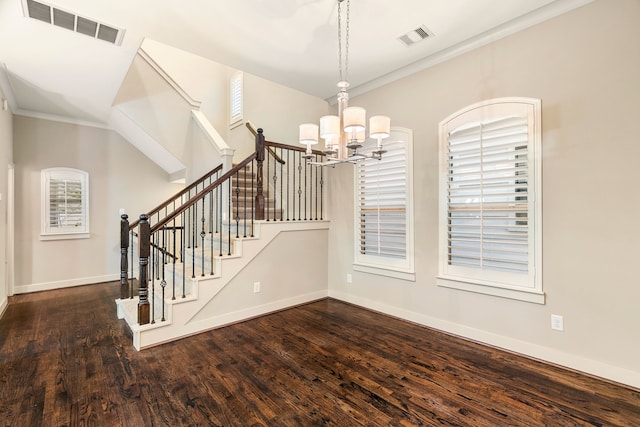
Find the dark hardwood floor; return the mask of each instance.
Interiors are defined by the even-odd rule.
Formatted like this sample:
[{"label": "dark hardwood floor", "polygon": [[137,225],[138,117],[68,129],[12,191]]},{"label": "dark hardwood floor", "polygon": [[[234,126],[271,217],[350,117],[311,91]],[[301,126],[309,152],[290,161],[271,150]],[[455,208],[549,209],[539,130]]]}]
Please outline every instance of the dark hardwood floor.
[{"label": "dark hardwood floor", "polygon": [[13,297],[0,325],[0,424],[6,426],[264,426],[382,426],[437,425],[481,426],[640,426],[640,392],[439,333],[432,330],[332,300],[324,300],[136,353],[127,326],[116,318],[114,301],[119,291],[117,282]]}]

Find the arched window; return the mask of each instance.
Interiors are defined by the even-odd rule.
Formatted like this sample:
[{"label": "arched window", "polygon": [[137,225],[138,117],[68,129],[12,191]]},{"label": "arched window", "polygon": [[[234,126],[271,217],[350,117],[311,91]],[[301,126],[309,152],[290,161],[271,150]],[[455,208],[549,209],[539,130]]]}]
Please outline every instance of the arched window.
[{"label": "arched window", "polygon": [[526,98],[501,98],[478,103],[458,111],[440,123],[440,192],[439,285],[535,302],[543,303],[541,256],[541,100]]}]

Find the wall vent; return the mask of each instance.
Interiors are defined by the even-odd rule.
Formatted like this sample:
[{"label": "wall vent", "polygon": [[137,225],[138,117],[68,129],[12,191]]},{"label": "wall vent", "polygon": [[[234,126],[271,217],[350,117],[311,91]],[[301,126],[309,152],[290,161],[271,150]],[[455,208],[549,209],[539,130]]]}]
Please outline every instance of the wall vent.
[{"label": "wall vent", "polygon": [[435,36],[426,26],[422,25],[415,29],[410,31],[403,35],[398,38],[404,45],[408,47],[413,45],[428,38]]},{"label": "wall vent", "polygon": [[85,35],[117,45],[121,45],[125,30],[85,17],[79,16],[73,13],[58,8],[52,5],[32,0],[23,0],[23,9],[25,16],[38,20]]}]

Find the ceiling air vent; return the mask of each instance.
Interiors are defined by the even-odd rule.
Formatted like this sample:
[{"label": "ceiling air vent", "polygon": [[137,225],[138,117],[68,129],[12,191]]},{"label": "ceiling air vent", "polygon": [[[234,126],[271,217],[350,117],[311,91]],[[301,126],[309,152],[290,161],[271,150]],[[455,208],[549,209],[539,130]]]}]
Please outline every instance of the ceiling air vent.
[{"label": "ceiling air vent", "polygon": [[25,16],[35,19],[63,28],[101,40],[117,45],[121,44],[124,34],[124,30],[113,27],[89,18],[83,17],[58,8],[54,6],[32,0],[23,0],[23,5]]},{"label": "ceiling air vent", "polygon": [[421,26],[397,38],[404,44],[404,45],[408,47],[413,45],[421,41],[434,36],[434,35],[426,26],[422,25]]}]

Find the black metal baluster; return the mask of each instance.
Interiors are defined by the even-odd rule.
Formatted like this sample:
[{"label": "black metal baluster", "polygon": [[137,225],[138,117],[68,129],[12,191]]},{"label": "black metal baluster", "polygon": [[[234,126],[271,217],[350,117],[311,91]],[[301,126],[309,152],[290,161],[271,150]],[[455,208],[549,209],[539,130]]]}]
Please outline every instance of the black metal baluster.
[{"label": "black metal baluster", "polygon": [[[309,170],[313,175],[313,169],[312,171],[309,167],[309,161],[310,160],[305,157],[304,162],[304,219],[306,222],[307,218],[307,199],[309,199],[309,204],[311,203],[311,199],[309,197],[309,185],[307,185],[307,171]],[[310,177],[309,180],[309,184],[310,184],[312,180]]]},{"label": "black metal baluster", "polygon": [[293,165],[292,172],[293,170],[292,177],[293,175],[292,192],[292,198],[293,204],[292,202],[293,221],[297,220],[296,219],[296,214],[295,216],[296,210],[295,204],[296,194],[296,167],[295,165],[297,152],[293,152]]},{"label": "black metal baluster", "polygon": [[[291,204],[290,201],[290,187],[291,175],[290,170],[291,172],[290,154],[291,150],[287,150],[287,221],[291,220],[290,219]],[[295,178],[295,173],[294,176]]]},{"label": "black metal baluster", "polygon": [[134,232],[132,229],[130,232],[130,243],[131,249],[130,253],[131,261],[130,265],[131,275],[129,286],[130,295],[130,299],[133,299],[134,291],[134,283],[135,278],[134,267]]},{"label": "black metal baluster", "polygon": [[247,165],[243,169],[243,180],[244,178],[243,187],[243,204],[244,210],[243,225],[244,229],[243,236],[245,239],[247,236],[247,184],[253,185],[252,177],[247,177],[248,171]]},{"label": "black metal baluster", "polygon": [[192,278],[195,278],[195,263],[196,241],[196,232],[197,204],[193,204],[190,208],[193,214],[192,215],[190,227],[191,231],[191,242],[192,246],[191,250],[192,260]]},{"label": "black metal baluster", "polygon": [[177,258],[176,247],[176,220],[174,216],[173,223],[173,228],[172,232],[173,236],[173,240],[172,244],[173,246],[172,250],[173,250],[173,261],[172,282],[172,300],[176,299],[175,295],[176,275],[176,262]]},{"label": "black metal baluster", "polygon": [[[298,220],[301,220],[302,199],[302,187],[301,189],[302,181],[302,156],[300,152],[298,152],[299,157],[298,170]],[[306,179],[306,175],[305,173],[305,177]]]},{"label": "black metal baluster", "polygon": [[189,213],[186,211],[181,214],[181,221],[183,225],[181,243],[182,262],[183,266],[182,283],[182,298],[186,298],[186,279],[187,269],[185,260],[186,244],[187,238],[186,227],[185,227],[188,222]]},{"label": "black metal baluster", "polygon": [[224,231],[223,230],[223,205],[222,200],[223,196],[222,191],[222,185],[224,184],[221,184],[218,189],[219,195],[218,201],[219,209],[219,214],[218,216],[220,225],[219,242],[219,256],[223,256],[223,247],[222,236]]},{"label": "black metal baluster", "polygon": [[162,301],[161,320],[163,323],[166,319],[165,318],[165,293],[166,283],[165,276],[166,254],[166,247],[163,246],[162,251],[162,279],[160,284],[162,289]]},{"label": "black metal baluster", "polygon": [[[267,178],[265,182],[267,183],[266,194],[265,199],[268,200],[269,194],[269,166],[270,162],[269,161],[270,156],[266,156],[266,164],[267,168],[266,175]],[[266,220],[269,221],[269,213],[268,204],[265,203],[265,208]],[[269,150],[266,154],[270,154]]]},{"label": "black metal baluster", "polygon": [[323,220],[323,189],[324,181],[323,177],[324,167],[320,167],[320,175],[321,173],[320,180],[320,220]]},{"label": "black metal baluster", "polygon": [[251,237],[254,237],[254,221],[255,215],[254,202],[255,198],[254,191],[255,185],[254,187],[255,182],[254,169],[255,161],[254,159],[251,163],[251,228],[252,226],[251,233]]},{"label": "black metal baluster", "polygon": [[[205,245],[204,241],[206,236],[205,227],[205,221],[206,223],[205,214],[205,199],[203,196],[202,201],[202,206],[201,231],[200,235],[201,239],[201,259],[202,263],[201,268],[201,277],[205,276],[204,269],[205,271]],[[197,201],[196,204],[197,206]]]},{"label": "black metal baluster", "polygon": [[210,266],[211,264],[210,274],[213,275],[214,273],[214,236],[213,232],[214,210],[213,212],[214,206],[213,202],[214,196],[214,189],[209,193],[210,201],[210,213],[209,211],[210,217],[209,221],[210,223]]},{"label": "black metal baluster", "polygon": [[[318,177],[319,173],[316,169],[316,179],[314,189],[315,187],[315,220],[318,220]],[[318,156],[316,153],[315,158],[315,162],[318,162]]]},{"label": "black metal baluster", "polygon": [[239,199],[240,189],[239,187],[240,183],[240,176],[239,172],[236,172],[235,177],[236,182],[235,197],[235,211],[236,233],[236,238],[239,238],[239,232],[240,212],[240,197]]},{"label": "black metal baluster", "polygon": [[[151,324],[155,324],[155,281],[152,273],[151,282],[151,299],[150,303],[151,311]],[[158,256],[157,251],[157,246],[158,244],[157,239],[157,235],[155,232],[151,237],[152,257],[156,258],[155,263],[157,269],[159,266],[157,260]],[[153,268],[154,263],[151,267]]]},{"label": "black metal baluster", "polygon": [[231,216],[231,204],[232,184],[232,180],[228,179],[228,212],[228,243],[227,241],[228,249],[228,254],[230,257],[231,253],[231,220],[230,222]]},{"label": "black metal baluster", "polygon": [[277,171],[276,156],[275,158],[276,152],[274,148],[274,165],[273,170],[274,168],[274,174],[272,179],[273,181],[273,221],[277,220],[276,210],[277,196]]},{"label": "black metal baluster", "polygon": [[[284,217],[283,208],[283,201],[284,195],[283,188],[284,172],[283,174],[284,163],[284,159],[280,164],[280,221],[283,221],[283,215]],[[280,147],[280,157],[282,160],[284,156],[283,153],[284,149]]]}]

